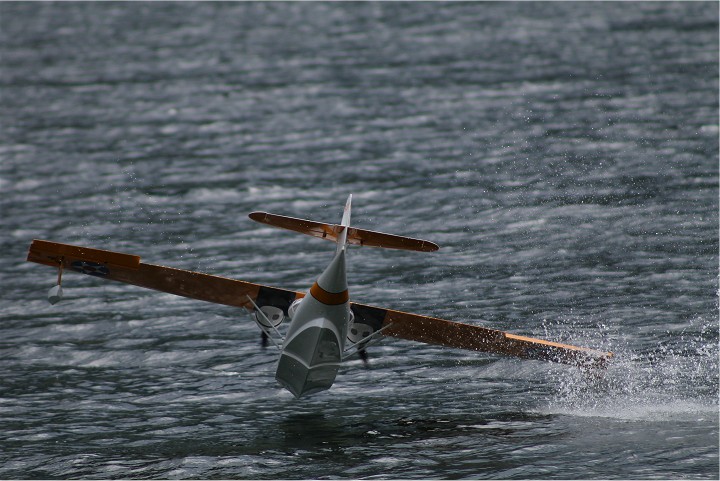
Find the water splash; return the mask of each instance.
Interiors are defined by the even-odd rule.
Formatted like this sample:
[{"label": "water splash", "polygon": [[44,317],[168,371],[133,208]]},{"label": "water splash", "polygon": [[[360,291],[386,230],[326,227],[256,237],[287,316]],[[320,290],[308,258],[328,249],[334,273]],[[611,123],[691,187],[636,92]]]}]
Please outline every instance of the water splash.
[{"label": "water splash", "polygon": [[595,375],[579,372],[558,374],[554,384],[559,387],[551,397],[544,411],[548,413],[642,421],[718,421],[718,321],[704,319],[693,322],[678,332],[666,332],[668,338],[656,343],[656,347],[639,352],[628,347],[629,341],[619,338],[607,341],[604,347],[614,352],[615,356],[606,372]]}]

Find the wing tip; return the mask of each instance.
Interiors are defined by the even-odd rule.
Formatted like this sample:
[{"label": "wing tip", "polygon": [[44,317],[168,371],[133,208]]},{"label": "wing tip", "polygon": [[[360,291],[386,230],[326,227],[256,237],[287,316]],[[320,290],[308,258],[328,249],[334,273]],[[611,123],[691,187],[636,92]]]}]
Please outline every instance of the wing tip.
[{"label": "wing tip", "polygon": [[62,259],[66,257],[75,258],[92,262],[116,265],[133,269],[137,269],[141,262],[141,256],[123,253],[56,242],[38,239],[34,239],[29,248],[27,261],[50,265],[54,265]]},{"label": "wing tip", "polygon": [[268,213],[267,212],[259,211],[254,211],[249,214],[248,215],[249,218],[257,222],[264,222],[265,219]]},{"label": "wing tip", "polygon": [[432,242],[428,241],[424,241],[423,247],[422,251],[427,252],[434,252],[439,250],[440,246]]}]

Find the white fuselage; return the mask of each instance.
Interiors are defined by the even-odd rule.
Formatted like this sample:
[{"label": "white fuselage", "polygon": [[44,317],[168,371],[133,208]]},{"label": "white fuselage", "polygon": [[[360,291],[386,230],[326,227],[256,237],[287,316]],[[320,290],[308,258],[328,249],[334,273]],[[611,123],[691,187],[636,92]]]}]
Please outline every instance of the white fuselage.
[{"label": "white fuselage", "polygon": [[297,398],[328,389],[332,386],[342,361],[350,315],[345,264],[345,249],[339,249],[331,262],[302,300],[294,312],[286,335],[276,373],[276,379]]}]

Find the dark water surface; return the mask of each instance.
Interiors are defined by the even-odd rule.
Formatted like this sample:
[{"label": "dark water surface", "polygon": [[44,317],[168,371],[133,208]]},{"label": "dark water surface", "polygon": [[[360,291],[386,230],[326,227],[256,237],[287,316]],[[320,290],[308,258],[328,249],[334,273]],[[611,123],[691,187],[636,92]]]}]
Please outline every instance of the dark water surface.
[{"label": "dark water surface", "polygon": [[[0,4],[0,314],[0,478],[572,478],[718,478],[718,3],[4,3]],[[331,244],[253,224],[245,215],[256,209],[337,223],[348,193],[354,193],[354,225],[434,240],[444,248],[434,255],[352,248],[349,259],[350,292],[354,300],[613,351],[617,354],[603,380],[588,379],[574,368],[453,350],[388,339],[371,351],[371,369],[349,361],[331,390],[298,402],[274,382],[276,352],[260,349],[257,330],[244,312],[72,274],[65,276],[66,301],[51,307],[44,297],[56,278],[53,270],[23,261],[31,239],[42,238],[138,254],[146,261],[299,290],[307,289],[332,254]]]}]

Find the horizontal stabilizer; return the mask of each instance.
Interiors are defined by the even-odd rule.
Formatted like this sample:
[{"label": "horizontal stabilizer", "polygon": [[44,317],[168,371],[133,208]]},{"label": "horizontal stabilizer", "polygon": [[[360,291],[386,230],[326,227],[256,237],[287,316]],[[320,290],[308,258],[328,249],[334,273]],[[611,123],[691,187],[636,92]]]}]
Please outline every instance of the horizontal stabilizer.
[{"label": "horizontal stabilizer", "polygon": [[[439,249],[438,245],[430,241],[350,227],[348,230],[346,242],[351,245],[377,247],[426,252],[433,252]],[[254,212],[248,215],[252,220],[269,225],[336,242],[344,227],[339,225],[325,223],[262,212]]]}]

